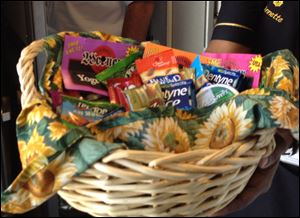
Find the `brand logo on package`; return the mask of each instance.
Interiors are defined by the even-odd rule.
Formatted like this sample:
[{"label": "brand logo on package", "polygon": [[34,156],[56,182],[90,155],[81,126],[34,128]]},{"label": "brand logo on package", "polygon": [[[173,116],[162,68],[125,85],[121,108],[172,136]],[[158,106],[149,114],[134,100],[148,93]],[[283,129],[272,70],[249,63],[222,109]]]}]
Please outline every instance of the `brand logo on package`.
[{"label": "brand logo on package", "polygon": [[98,73],[104,70],[109,67],[113,66],[115,64],[119,61],[119,59],[115,57],[115,54],[112,49],[107,46],[99,46],[96,50],[92,52],[88,52],[88,51],[83,52],[82,57],[81,64],[87,65],[91,66],[95,73]]}]

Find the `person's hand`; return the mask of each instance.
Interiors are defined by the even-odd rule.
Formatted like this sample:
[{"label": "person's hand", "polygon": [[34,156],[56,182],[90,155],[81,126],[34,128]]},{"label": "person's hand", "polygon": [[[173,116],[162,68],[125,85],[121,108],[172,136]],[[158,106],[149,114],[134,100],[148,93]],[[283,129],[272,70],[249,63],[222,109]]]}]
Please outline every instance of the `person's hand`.
[{"label": "person's hand", "polygon": [[276,147],[273,153],[268,157],[261,160],[256,170],[249,181],[245,188],[229,205],[219,211],[212,216],[223,216],[242,209],[246,207],[251,204],[254,200],[262,194],[266,193],[271,187],[273,178],[276,172],[280,160],[280,156],[284,153],[293,142],[293,138],[289,131],[282,129],[278,129],[275,137],[276,143]]}]

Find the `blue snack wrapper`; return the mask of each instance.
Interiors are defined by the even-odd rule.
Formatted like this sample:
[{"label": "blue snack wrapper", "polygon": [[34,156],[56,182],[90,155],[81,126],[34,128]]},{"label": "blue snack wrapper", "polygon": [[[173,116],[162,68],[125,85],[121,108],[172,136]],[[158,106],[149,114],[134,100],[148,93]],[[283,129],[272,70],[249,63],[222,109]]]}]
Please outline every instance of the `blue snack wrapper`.
[{"label": "blue snack wrapper", "polygon": [[181,80],[181,78],[180,74],[172,74],[170,75],[162,76],[158,76],[152,79],[148,80],[148,83],[158,83],[162,85],[165,84],[177,82]]},{"label": "blue snack wrapper", "polygon": [[200,61],[200,56],[198,55],[194,60],[190,67],[195,69],[195,75],[196,79],[200,77],[204,74],[203,68]]},{"label": "blue snack wrapper", "polygon": [[191,80],[184,80],[177,82],[161,85],[161,88],[163,92],[166,106],[174,106],[177,108],[187,110],[191,109],[196,106],[195,95],[195,90],[193,80],[189,79]]},{"label": "blue snack wrapper", "polygon": [[195,69],[195,89],[196,93],[199,92],[200,89],[209,85],[211,85],[211,83],[206,79],[202,65],[200,60],[200,56],[198,55],[194,60],[190,67]]},{"label": "blue snack wrapper", "polygon": [[230,70],[218,67],[207,65],[204,64],[202,65],[205,76],[208,81],[213,84],[221,84],[228,85],[232,87],[237,89],[241,80],[243,75],[238,71]]}]

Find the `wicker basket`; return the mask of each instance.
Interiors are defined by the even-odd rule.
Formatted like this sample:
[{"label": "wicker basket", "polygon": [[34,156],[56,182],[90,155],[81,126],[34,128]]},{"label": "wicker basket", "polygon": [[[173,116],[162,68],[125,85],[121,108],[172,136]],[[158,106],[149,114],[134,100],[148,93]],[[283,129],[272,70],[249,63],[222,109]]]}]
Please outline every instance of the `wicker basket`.
[{"label": "wicker basket", "polygon": [[[179,154],[129,150],[118,150],[96,163],[85,172],[63,188],[57,193],[73,207],[94,216],[210,216],[227,205],[243,190],[256,168],[258,163],[263,156],[267,156],[274,150],[275,144],[274,137],[275,129],[264,129],[257,132],[246,140],[234,143],[222,149],[197,150]],[[35,58],[43,49],[44,40],[39,40],[32,43],[22,51],[17,67],[22,91],[21,103],[23,108],[34,98],[43,98],[37,90],[34,84],[33,62]]]}]

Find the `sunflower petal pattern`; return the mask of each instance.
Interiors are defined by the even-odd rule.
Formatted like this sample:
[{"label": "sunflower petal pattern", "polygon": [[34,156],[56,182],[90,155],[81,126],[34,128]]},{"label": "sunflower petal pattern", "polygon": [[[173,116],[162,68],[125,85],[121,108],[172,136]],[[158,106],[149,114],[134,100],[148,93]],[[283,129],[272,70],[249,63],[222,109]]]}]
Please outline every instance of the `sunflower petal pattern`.
[{"label": "sunflower petal pattern", "polygon": [[145,147],[145,150],[154,151],[170,152],[179,153],[184,152],[190,150],[190,144],[188,134],[178,125],[177,121],[173,118],[166,117],[166,118],[157,119],[147,128],[145,133],[143,137],[143,143]]},{"label": "sunflower petal pattern", "polygon": [[49,157],[55,153],[55,149],[52,147],[46,145],[44,141],[44,136],[40,135],[37,130],[37,128],[35,128],[29,140],[25,146],[23,143],[19,144],[21,159],[22,161],[23,159],[22,166],[25,167],[35,159],[36,157],[41,156]]},{"label": "sunflower petal pattern", "polygon": [[247,112],[242,106],[237,107],[235,101],[231,101],[227,106],[223,104],[222,106],[218,107],[213,111],[208,120],[199,126],[199,132],[196,136],[197,138],[195,141],[195,148],[193,149],[198,149],[202,148],[206,149],[213,148],[222,148],[235,142],[243,139],[250,135],[253,123],[253,120],[246,118]]},{"label": "sunflower petal pattern", "polygon": [[260,84],[260,88],[272,88],[276,89],[283,90],[290,93],[294,97],[298,100],[299,84],[299,65],[298,61],[289,50],[281,50],[274,52],[267,55],[263,58],[263,64],[261,69],[262,73],[262,80]]},{"label": "sunflower petal pattern", "polygon": [[299,99],[299,66],[294,66],[293,69],[293,91],[292,95],[297,99]]},{"label": "sunflower petal pattern", "polygon": [[[65,185],[72,180],[74,175],[83,171],[88,167],[90,163],[85,164],[88,157],[82,155],[81,151],[88,147],[86,143],[88,137],[89,143],[93,143],[94,146],[91,152],[96,159],[100,159],[112,150],[124,146],[112,143],[106,144],[95,140],[87,129],[81,128],[70,129],[65,125],[61,121],[46,102],[41,100],[34,100],[28,107],[23,109],[18,118],[17,122],[18,146],[23,170],[13,182],[1,195],[1,211],[11,213],[24,213],[40,205],[52,196]],[[127,132],[133,134],[136,127]]]},{"label": "sunflower petal pattern", "polygon": [[50,132],[50,137],[52,141],[54,141],[58,140],[64,135],[65,135],[68,130],[68,128],[63,124],[60,122],[57,121],[49,123],[48,129]]},{"label": "sunflower petal pattern", "polygon": [[279,124],[279,127],[282,128],[294,130],[294,129],[299,128],[299,108],[298,108],[293,104],[287,100],[283,97],[279,96],[275,96],[270,102],[270,110],[272,114],[272,118],[276,120],[275,123]]},{"label": "sunflower petal pattern", "polygon": [[169,107],[148,108],[142,111],[116,114],[97,123],[81,127],[65,124],[58,115],[54,113],[49,103],[52,102],[50,91],[59,91],[63,89],[60,66],[62,57],[63,42],[65,34],[82,36],[98,39],[129,43],[136,45],[135,41],[99,32],[84,33],[62,32],[45,38],[44,45],[48,55],[47,65],[39,85],[40,92],[43,99],[35,99],[25,108],[21,112],[17,120],[17,128],[18,146],[23,169],[15,180],[1,195],[1,211],[11,213],[24,213],[40,205],[52,196],[75,176],[84,171],[92,164],[102,158],[113,150],[122,148],[177,153],[198,149],[221,149],[235,142],[246,139],[259,129],[272,128],[283,128],[291,130],[292,134],[299,140],[299,63],[289,50],[278,51],[265,56],[262,65],[262,80],[260,88],[245,91],[229,101],[219,106],[184,111]]}]

